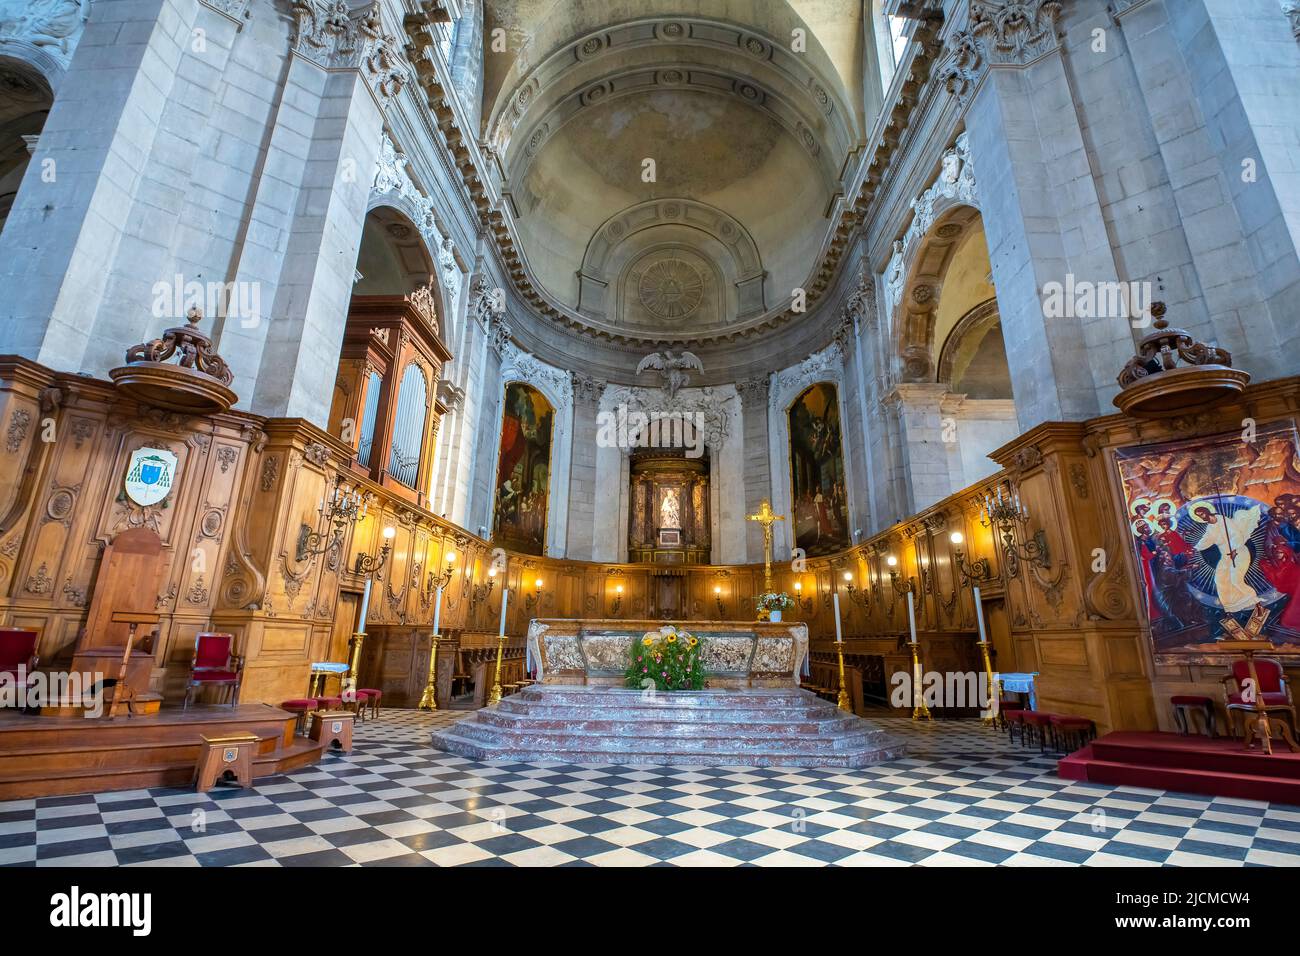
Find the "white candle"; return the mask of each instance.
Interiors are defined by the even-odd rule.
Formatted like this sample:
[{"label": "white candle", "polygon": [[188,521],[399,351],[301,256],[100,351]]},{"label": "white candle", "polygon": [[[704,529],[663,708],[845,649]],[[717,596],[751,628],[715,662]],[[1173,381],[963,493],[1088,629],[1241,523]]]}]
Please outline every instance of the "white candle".
[{"label": "white candle", "polygon": [[365,631],[367,614],[371,591],[372,583],[372,579],[368,577],[366,581],[362,604],[360,612],[358,631],[364,633]]},{"label": "white candle", "polygon": [[503,583],[502,592],[502,596],[500,622],[499,637],[504,637],[506,628],[506,620],[507,602],[509,590]]},{"label": "white candle", "polygon": [[842,637],[840,611],[838,596],[838,592],[833,592],[833,601],[835,618],[836,638],[836,643],[842,643]]},{"label": "white candle", "polygon": [[982,613],[982,605],[979,586],[973,586],[973,593],[979,636],[981,642],[986,641],[984,620]]},{"label": "white candle", "polygon": [[913,593],[909,590],[907,593],[907,599],[909,626],[911,637],[911,643],[917,644],[917,636],[914,609]]},{"label": "white candle", "polygon": [[435,611],[433,621],[433,634],[436,636],[439,632],[440,616],[441,604],[443,589],[441,585],[436,588]]}]

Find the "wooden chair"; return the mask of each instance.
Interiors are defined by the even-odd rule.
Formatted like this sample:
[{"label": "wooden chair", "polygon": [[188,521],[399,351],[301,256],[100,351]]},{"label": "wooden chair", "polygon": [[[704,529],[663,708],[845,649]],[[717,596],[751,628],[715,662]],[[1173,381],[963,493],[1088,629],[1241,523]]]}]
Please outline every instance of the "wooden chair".
[{"label": "wooden chair", "polygon": [[1249,715],[1257,713],[1261,709],[1270,714],[1278,713],[1287,715],[1293,735],[1297,730],[1297,716],[1290,686],[1281,663],[1273,658],[1254,658],[1254,663],[1259,685],[1256,690],[1254,703],[1243,699],[1243,686],[1250,677],[1250,661],[1240,660],[1232,662],[1229,674],[1222,679],[1224,702],[1228,717],[1230,734],[1237,737],[1237,714]]},{"label": "wooden chair", "polygon": [[216,686],[232,688],[230,703],[232,708],[237,705],[242,676],[243,659],[233,653],[234,635],[227,633],[205,632],[197,635],[195,653],[183,707],[187,710],[195,690],[203,687]]}]

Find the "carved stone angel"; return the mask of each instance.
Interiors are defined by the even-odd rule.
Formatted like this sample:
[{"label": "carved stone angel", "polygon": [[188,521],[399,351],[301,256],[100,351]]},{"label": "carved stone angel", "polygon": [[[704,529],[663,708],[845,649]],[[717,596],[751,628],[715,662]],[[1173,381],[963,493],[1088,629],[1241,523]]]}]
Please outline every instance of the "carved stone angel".
[{"label": "carved stone angel", "polygon": [[679,353],[671,349],[666,349],[662,352],[652,353],[643,358],[636,369],[636,374],[640,375],[648,369],[658,370],[666,381],[666,387],[669,403],[673,400],[678,390],[686,385],[690,377],[688,369],[703,371],[703,367],[699,358],[691,352],[684,350]]}]

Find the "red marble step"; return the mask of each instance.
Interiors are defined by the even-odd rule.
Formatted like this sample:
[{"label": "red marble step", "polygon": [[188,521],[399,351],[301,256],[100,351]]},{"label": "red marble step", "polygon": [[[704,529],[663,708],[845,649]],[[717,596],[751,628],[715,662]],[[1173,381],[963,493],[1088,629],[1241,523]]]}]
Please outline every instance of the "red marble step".
[{"label": "red marble step", "polygon": [[586,732],[569,729],[545,730],[530,727],[516,730],[508,730],[473,721],[466,721],[455,731],[460,737],[515,749],[527,749],[545,752],[556,750],[589,750],[603,753],[623,749],[664,749],[684,753],[707,752],[713,750],[733,750],[737,751],[771,749],[811,754],[870,747],[885,736],[881,731],[850,733],[834,736],[824,735],[754,736],[743,730],[730,735],[706,736],[634,726],[625,727],[616,732]]}]

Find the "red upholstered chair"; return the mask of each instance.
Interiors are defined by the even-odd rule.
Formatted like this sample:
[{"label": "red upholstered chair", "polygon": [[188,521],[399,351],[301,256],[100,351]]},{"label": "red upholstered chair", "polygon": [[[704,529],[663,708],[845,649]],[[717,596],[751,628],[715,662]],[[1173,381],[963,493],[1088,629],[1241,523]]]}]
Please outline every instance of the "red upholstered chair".
[{"label": "red upholstered chair", "polygon": [[30,685],[34,679],[33,673],[38,663],[36,648],[39,635],[37,631],[19,628],[0,628],[0,674],[7,674],[13,682],[17,682],[20,669],[26,671],[25,683]]},{"label": "red upholstered chair", "polygon": [[342,705],[342,698],[338,697],[332,697],[322,696],[314,699],[319,710],[326,711],[331,711],[340,709]]},{"label": "red upholstered chair", "polygon": [[1222,679],[1225,706],[1228,715],[1230,734],[1235,737],[1237,733],[1236,713],[1254,713],[1260,706],[1269,713],[1283,713],[1288,716],[1293,733],[1297,733],[1297,717],[1290,687],[1281,663],[1274,659],[1266,658],[1255,658],[1254,663],[1260,686],[1256,688],[1255,701],[1248,702],[1243,699],[1243,686],[1250,676],[1249,663],[1244,660],[1233,661],[1229,675]]},{"label": "red upholstered chair", "polygon": [[[1071,752],[1081,748],[1096,737],[1096,729],[1094,721],[1089,718],[1073,715],[1051,715],[1050,722],[1053,738],[1054,749]],[[1059,746],[1063,740],[1067,746]]]},{"label": "red upholstered chair", "polygon": [[197,635],[195,654],[187,687],[183,709],[187,709],[195,690],[202,687],[219,686],[232,688],[229,702],[233,708],[237,703],[242,676],[243,659],[233,653],[234,635],[227,633],[204,632]]},{"label": "red upholstered chair", "polygon": [[1022,734],[1022,744],[1025,743],[1024,732],[1030,734],[1030,743],[1036,736],[1042,753],[1047,749],[1048,735],[1052,735],[1053,750],[1056,744],[1055,736],[1052,726],[1053,715],[1049,713],[1028,710],[1022,712],[1024,727]]}]

